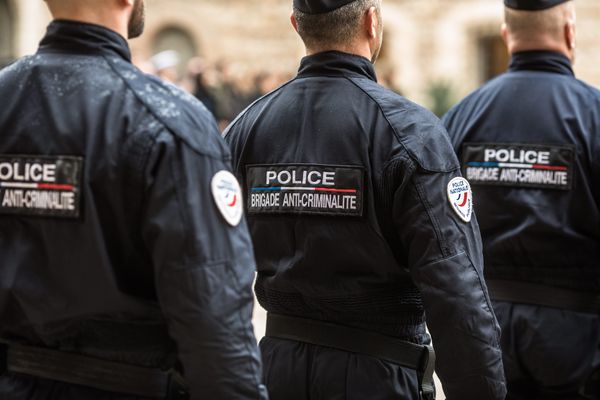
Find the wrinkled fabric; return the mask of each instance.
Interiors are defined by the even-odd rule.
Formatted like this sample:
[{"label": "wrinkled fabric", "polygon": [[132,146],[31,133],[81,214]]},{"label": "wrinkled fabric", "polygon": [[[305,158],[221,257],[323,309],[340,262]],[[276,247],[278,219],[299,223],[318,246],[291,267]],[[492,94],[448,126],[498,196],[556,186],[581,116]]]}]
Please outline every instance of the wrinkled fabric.
[{"label": "wrinkled fabric", "polygon": [[[53,21],[36,55],[23,58],[0,72],[0,94],[3,106],[0,112],[0,154],[67,155],[83,157],[81,217],[75,219],[41,218],[19,215],[0,215],[0,337],[4,341],[43,346],[99,358],[155,368],[179,368],[190,386],[191,399],[257,399],[265,397],[260,361],[251,321],[253,302],[251,287],[254,276],[253,252],[245,221],[235,227],[228,224],[220,213],[211,192],[211,181],[217,172],[230,169],[230,156],[212,117],[200,103],[177,88],[141,73],[131,63],[127,42],[116,33],[99,26],[67,21]],[[42,396],[42,387],[56,385],[55,398],[83,390],[47,382],[26,396]],[[0,397],[5,398],[15,387],[5,376],[0,387]],[[75,398],[106,398],[101,395],[66,395]]]},{"label": "wrinkled fabric", "polygon": [[582,396],[581,391],[591,379],[593,373],[600,371],[600,317],[591,314],[571,312],[545,307],[496,302],[494,308],[503,332],[501,341],[509,391],[508,400],[579,400],[600,398],[600,393],[597,380],[595,381],[596,393],[595,397]]},{"label": "wrinkled fabric", "polygon": [[[459,166],[443,126],[431,113],[378,85],[372,64],[365,58],[337,52],[326,52],[303,58],[297,78],[252,104],[227,130],[224,135],[232,150],[234,168],[248,197],[248,169],[255,165],[332,165],[358,168],[364,171],[364,209],[361,216],[275,214],[253,213],[248,216],[257,261],[258,277],[255,289],[260,303],[269,312],[330,322],[377,332],[421,344],[429,342],[424,323],[426,314],[438,359],[437,368],[449,400],[503,399],[505,391],[499,344],[499,331],[483,279],[483,265],[477,221],[463,222],[452,209],[446,192],[449,182],[460,175]],[[294,355],[295,344],[278,343],[276,351],[268,350],[266,379],[273,399],[283,399],[294,390],[307,395],[329,390],[327,382],[308,373],[309,364]],[[373,392],[363,398],[375,398],[378,387],[394,386],[383,373],[374,372],[369,379]],[[349,354],[332,352],[330,357],[340,357],[340,366],[347,362]],[[401,388],[408,398],[416,398],[409,386]],[[279,371],[287,371],[283,377],[286,388],[279,384]],[[293,365],[298,365],[298,375],[289,373]]]},{"label": "wrinkled fabric", "polygon": [[596,292],[600,290],[600,194],[600,134],[600,92],[575,78],[567,57],[551,52],[526,52],[515,54],[509,72],[493,80],[463,100],[443,118],[458,156],[462,156],[463,143],[514,143],[575,146],[572,189],[560,190],[503,186],[472,185],[483,239],[487,278],[526,281],[577,290]]},{"label": "wrinkled fabric", "polygon": [[[442,119],[460,159],[465,143],[522,144],[548,146],[568,146],[574,150],[572,185],[568,190],[506,186],[473,185],[484,248],[486,278],[532,283],[584,292],[598,293],[600,289],[600,190],[600,91],[576,79],[569,61],[564,55],[546,51],[534,51],[514,54],[509,71],[488,83],[463,100]],[[594,368],[598,368],[599,358],[598,315],[549,308],[499,302],[494,304],[502,329],[502,347],[510,399],[582,399],[578,393]]]},{"label": "wrinkled fabric", "polygon": [[98,390],[91,388],[59,382],[16,374],[7,374],[0,377],[0,392],[3,400],[81,400],[85,399],[104,400],[153,400],[149,398],[119,394]]},{"label": "wrinkled fabric", "polygon": [[[419,399],[419,384],[416,371],[391,363],[366,356],[308,344],[266,337],[262,339],[260,345],[265,365],[265,381],[269,382],[269,391],[273,398],[292,400],[363,400]],[[298,385],[303,381],[309,384]],[[286,361],[293,359],[293,363]]]}]

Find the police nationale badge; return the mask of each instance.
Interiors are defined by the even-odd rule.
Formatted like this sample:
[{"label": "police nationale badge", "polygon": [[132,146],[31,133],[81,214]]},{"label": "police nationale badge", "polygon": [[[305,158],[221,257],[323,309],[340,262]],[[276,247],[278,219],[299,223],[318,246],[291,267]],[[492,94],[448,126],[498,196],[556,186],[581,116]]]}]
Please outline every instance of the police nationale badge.
[{"label": "police nationale badge", "polygon": [[460,218],[465,222],[470,222],[473,214],[473,198],[471,188],[469,182],[465,179],[461,177],[453,178],[448,185],[447,192],[449,201],[453,209]]},{"label": "police nationale badge", "polygon": [[234,175],[228,171],[222,170],[217,173],[213,178],[211,184],[212,193],[217,207],[225,219],[230,225],[235,227],[240,223],[243,213],[242,198],[242,194],[240,186]]}]

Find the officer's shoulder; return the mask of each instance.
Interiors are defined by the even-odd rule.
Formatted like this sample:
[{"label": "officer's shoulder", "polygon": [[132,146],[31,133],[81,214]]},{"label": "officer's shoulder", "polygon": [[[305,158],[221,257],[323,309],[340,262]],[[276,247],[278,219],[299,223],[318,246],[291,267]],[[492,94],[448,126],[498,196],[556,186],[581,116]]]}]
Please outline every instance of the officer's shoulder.
[{"label": "officer's shoulder", "polygon": [[137,98],[154,117],[173,135],[199,154],[215,158],[221,159],[228,153],[219,133],[215,120],[203,104],[194,97],[181,89],[156,77],[145,74],[132,65],[119,59],[115,58],[109,60],[116,72],[124,81]]},{"label": "officer's shoulder", "polygon": [[600,89],[597,88],[581,80],[577,79],[576,78],[576,82],[580,89],[585,95],[588,98],[592,100],[597,104],[600,100]]},{"label": "officer's shoulder", "polygon": [[352,79],[377,105],[390,126],[392,132],[400,143],[414,160],[424,169],[432,171],[451,171],[459,168],[453,149],[449,142],[447,133],[440,120],[432,112],[394,92],[383,87],[375,82],[361,78]]},{"label": "officer's shoulder", "polygon": [[22,70],[30,66],[36,57],[35,55],[28,55],[15,60],[7,64],[0,68],[0,79],[9,82],[15,78],[12,76],[20,74]]},{"label": "officer's shoulder", "polygon": [[247,121],[253,121],[274,98],[287,86],[294,82],[297,79],[292,79],[282,84],[278,87],[255,100],[240,113],[235,118],[224,131],[223,135],[227,141],[232,140],[235,135],[247,132],[247,130],[243,129],[243,123]]}]

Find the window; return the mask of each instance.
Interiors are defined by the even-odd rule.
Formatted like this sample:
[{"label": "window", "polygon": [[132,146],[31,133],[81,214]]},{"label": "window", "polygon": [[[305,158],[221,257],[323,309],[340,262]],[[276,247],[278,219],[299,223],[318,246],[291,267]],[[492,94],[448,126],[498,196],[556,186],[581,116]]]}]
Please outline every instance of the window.
[{"label": "window", "polygon": [[14,37],[13,26],[9,4],[7,0],[0,0],[0,67],[1,67],[9,63],[14,58],[13,47],[13,43]]},{"label": "window", "polygon": [[484,36],[479,39],[480,80],[482,83],[487,81],[505,72],[506,72],[509,62],[509,56],[504,42],[500,36],[493,35],[495,36]]}]

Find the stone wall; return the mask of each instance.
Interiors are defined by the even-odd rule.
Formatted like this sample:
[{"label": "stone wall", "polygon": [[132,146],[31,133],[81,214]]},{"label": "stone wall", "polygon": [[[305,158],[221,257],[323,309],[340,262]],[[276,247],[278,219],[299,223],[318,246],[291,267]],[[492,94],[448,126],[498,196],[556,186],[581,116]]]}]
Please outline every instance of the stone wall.
[{"label": "stone wall", "polygon": [[[448,84],[454,99],[458,99],[481,84],[484,79],[481,72],[482,56],[479,41],[481,37],[499,34],[503,8],[501,0],[384,0],[385,46],[383,57],[378,64],[378,73],[388,79],[408,97],[427,106],[430,101],[427,94],[432,84],[440,82]],[[210,62],[225,60],[231,62],[234,68],[241,71],[267,70],[294,73],[304,50],[301,42],[289,23],[292,0],[147,0],[147,28],[144,36],[131,42],[135,58],[142,61],[153,54],[153,45],[160,31],[169,27],[177,27],[185,31],[195,43],[198,53]],[[600,30],[597,25],[600,20],[600,3],[596,0],[577,0],[579,48],[576,69],[578,77],[600,87]],[[16,31],[14,48],[19,56],[34,51],[49,19],[44,3],[38,0],[9,0],[17,11],[15,19]]]}]

